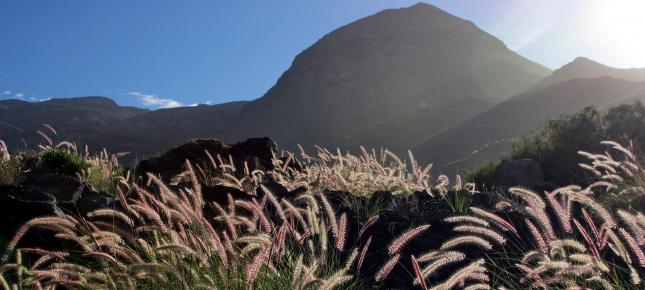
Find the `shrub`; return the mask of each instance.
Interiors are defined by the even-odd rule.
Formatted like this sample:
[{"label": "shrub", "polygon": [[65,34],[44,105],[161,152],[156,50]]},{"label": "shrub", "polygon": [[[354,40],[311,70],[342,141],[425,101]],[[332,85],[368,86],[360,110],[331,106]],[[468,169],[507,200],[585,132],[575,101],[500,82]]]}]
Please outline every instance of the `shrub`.
[{"label": "shrub", "polygon": [[81,157],[75,155],[66,150],[55,148],[50,148],[43,151],[40,156],[37,165],[37,169],[38,169],[51,174],[59,174],[63,175],[76,176],[77,174],[81,174],[91,166]]},{"label": "shrub", "polygon": [[[602,112],[592,107],[586,108],[581,112],[545,122],[537,131],[529,133],[513,144],[509,159],[520,159],[527,158],[535,160],[540,163],[547,181],[552,181],[559,185],[566,185],[572,183],[584,183],[589,174],[576,165],[585,160],[575,153],[580,150],[591,152],[597,152],[603,149],[599,143],[604,140],[613,140],[626,145],[631,141],[645,147],[645,107],[640,101],[631,104],[620,105],[611,109],[606,112]],[[635,148],[635,152],[642,151],[643,148]]]},{"label": "shrub", "polygon": [[500,161],[489,161],[472,171],[465,175],[466,180],[473,183],[479,187],[484,187],[492,185],[495,170],[500,163]]},{"label": "shrub", "polygon": [[119,164],[118,159],[126,153],[112,154],[110,155],[106,150],[102,150],[96,155],[88,155],[84,157],[85,162],[87,162],[88,166],[86,170],[84,170],[82,176],[83,180],[93,188],[98,191],[109,193],[115,195],[117,194],[117,186],[120,184],[127,185],[129,177],[129,172],[126,172]]}]

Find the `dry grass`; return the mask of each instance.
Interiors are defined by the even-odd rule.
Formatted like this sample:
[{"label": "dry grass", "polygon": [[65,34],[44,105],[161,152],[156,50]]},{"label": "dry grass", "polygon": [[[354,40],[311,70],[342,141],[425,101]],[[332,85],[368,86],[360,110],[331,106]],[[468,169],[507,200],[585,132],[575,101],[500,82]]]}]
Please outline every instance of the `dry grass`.
[{"label": "dry grass", "polygon": [[[401,197],[420,190],[435,195],[445,195],[451,189],[475,190],[458,179],[452,185],[444,175],[431,184],[427,168],[419,167],[411,155],[407,163],[390,153],[363,150],[361,156],[335,153],[319,148],[315,158],[301,152],[301,161],[289,153],[286,161],[274,158],[275,169],[267,172],[235,168],[232,161],[216,155],[208,169],[197,168],[187,162],[185,172],[175,177],[172,188],[153,175],[148,175],[148,187],[125,183],[117,187],[119,207],[93,211],[83,218],[66,215],[37,218],[24,225],[12,240],[0,270],[0,287],[11,289],[12,285],[41,289],[72,288],[145,289],[149,288],[220,289],[314,289],[363,288],[369,283],[386,283],[394,270],[404,267],[410,274],[410,284],[426,289],[464,289],[573,288],[639,289],[642,285],[645,267],[645,216],[631,208],[615,210],[602,204],[597,197],[643,191],[639,184],[629,181],[644,173],[632,151],[617,144],[606,142],[618,153],[598,155],[583,153],[590,158],[590,164],[584,166],[599,180],[588,187],[570,186],[543,193],[513,187],[493,209],[471,207],[469,213],[452,216],[445,221],[453,226],[452,236],[438,246],[404,259],[401,250],[413,239],[420,239],[422,233],[433,231],[434,226],[422,225],[411,228],[392,240],[388,248],[388,259],[378,266],[379,271],[367,281],[360,270],[373,237],[361,239],[367,228],[379,222],[377,216],[366,220],[357,236],[348,236],[348,212],[339,212],[324,194],[326,189],[347,191],[362,196],[378,190],[389,190]],[[30,264],[22,263],[23,258],[16,250],[23,235],[34,228],[53,232],[55,237],[74,246],[62,251],[42,248],[20,250],[31,256]],[[201,184],[220,184],[248,192],[248,198],[234,199],[230,196],[225,204],[206,204],[201,195]],[[287,198],[278,197],[263,184],[269,176],[289,189],[304,188],[304,194]],[[205,210],[216,215],[213,219],[205,218]],[[292,161],[303,169],[299,171],[289,166]]]}]

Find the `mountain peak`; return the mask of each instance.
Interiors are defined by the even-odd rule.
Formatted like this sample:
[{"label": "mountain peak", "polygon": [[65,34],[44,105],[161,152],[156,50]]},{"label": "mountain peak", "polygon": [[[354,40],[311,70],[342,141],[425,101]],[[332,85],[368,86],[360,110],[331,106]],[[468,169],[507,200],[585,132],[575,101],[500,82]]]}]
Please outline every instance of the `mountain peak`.
[{"label": "mountain peak", "polygon": [[571,62],[563,66],[560,70],[565,69],[576,68],[580,67],[583,68],[600,67],[604,68],[608,68],[609,67],[605,65],[595,61],[586,57],[578,56],[580,57],[577,57]]},{"label": "mountain peak", "polygon": [[609,77],[633,81],[637,81],[641,82],[645,81],[645,69],[624,69],[614,68],[585,57],[577,57],[572,61],[564,65],[558,69],[550,76],[545,79],[535,87],[543,87],[560,82],[575,79]]},{"label": "mountain peak", "polygon": [[103,106],[114,107],[118,106],[116,102],[110,98],[99,96],[82,96],[84,97],[64,98],[55,98],[44,102],[60,104],[77,105],[88,105]]}]

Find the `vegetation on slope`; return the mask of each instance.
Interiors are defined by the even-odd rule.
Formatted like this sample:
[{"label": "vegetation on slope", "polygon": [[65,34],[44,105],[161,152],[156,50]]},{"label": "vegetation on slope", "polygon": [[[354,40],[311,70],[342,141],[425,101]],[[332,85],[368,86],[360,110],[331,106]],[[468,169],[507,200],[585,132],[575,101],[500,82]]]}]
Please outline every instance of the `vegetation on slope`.
[{"label": "vegetation on slope", "polygon": [[[579,156],[576,152],[580,150],[593,152],[597,152],[602,149],[600,142],[604,140],[614,140],[623,144],[645,144],[645,107],[640,101],[632,104],[620,105],[603,112],[591,106],[578,113],[564,116],[558,119],[548,121],[537,131],[527,134],[520,140],[513,144],[509,159],[516,159],[528,158],[538,161],[542,167],[546,180],[552,181],[559,185],[564,185],[574,182],[583,182],[587,177],[586,172],[579,168],[578,164],[584,160],[584,156]],[[630,149],[642,152],[644,147]]]},{"label": "vegetation on slope", "polygon": [[[635,153],[614,142],[604,142],[602,154],[581,153],[589,162],[582,166],[592,177],[585,186],[572,185],[543,193],[517,187],[501,194],[477,192],[458,178],[451,184],[445,175],[432,182],[427,167],[420,167],[411,155],[405,160],[390,153],[365,150],[358,156],[318,149],[316,156],[288,154],[273,158],[274,169],[251,171],[246,165],[239,169],[229,157],[210,156],[210,164],[199,167],[186,160],[185,170],[168,184],[151,173],[143,184],[121,182],[115,185],[118,202],[114,206],[95,210],[82,216],[65,213],[36,218],[24,224],[11,240],[2,258],[0,286],[6,288],[161,289],[316,289],[398,287],[430,289],[550,288],[639,289],[645,274],[645,215],[630,208],[610,209],[597,202],[598,197],[629,194],[645,195],[642,184],[630,180],[642,180],[645,173]],[[20,241],[25,234],[35,230],[52,233],[64,246],[21,247]],[[494,200],[494,207],[480,202],[465,210],[437,211],[432,208],[432,202],[449,203],[464,199],[471,201],[483,194]],[[205,191],[208,186],[223,186],[234,192],[243,191],[244,195],[229,194],[220,202],[206,202]],[[383,208],[360,213],[380,190],[395,193]],[[387,227],[398,233],[381,246]],[[429,207],[415,220],[411,207]],[[461,198],[449,198],[455,192],[465,193]]]}]

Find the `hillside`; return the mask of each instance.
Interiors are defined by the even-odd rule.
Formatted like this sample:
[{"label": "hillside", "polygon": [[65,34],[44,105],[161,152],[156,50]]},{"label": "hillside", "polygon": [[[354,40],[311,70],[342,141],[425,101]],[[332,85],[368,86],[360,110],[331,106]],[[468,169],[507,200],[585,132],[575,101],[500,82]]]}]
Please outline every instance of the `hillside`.
[{"label": "hillside", "polygon": [[168,109],[163,109],[131,117],[118,123],[106,130],[92,137],[93,144],[101,144],[118,152],[123,151],[132,153],[126,160],[132,160],[154,155],[158,153],[192,138],[218,138],[226,133],[223,130],[231,126],[231,122],[246,102],[238,101],[214,105],[201,105],[193,107],[183,107]]},{"label": "hillside", "polygon": [[77,98],[54,99],[42,102],[30,102],[19,100],[0,100],[0,134],[10,149],[26,144],[33,145],[43,141],[34,133],[42,128],[42,124],[46,123],[60,129],[60,140],[74,140],[80,143],[94,143],[90,136],[104,131],[128,118],[147,113],[148,110],[131,107],[118,106],[113,100],[102,97],[81,97]]},{"label": "hillside", "polygon": [[582,57],[578,57],[571,62],[563,66],[559,69],[536,85],[536,87],[543,87],[560,82],[574,79],[585,78],[596,78],[605,76],[632,81],[645,81],[645,68],[640,68],[622,69],[610,67],[587,58]]},{"label": "hillside", "polygon": [[[483,101],[481,107],[473,108],[475,112],[487,109],[486,103],[497,103],[517,94],[536,83],[551,72],[547,68],[530,61],[509,50],[502,42],[468,22],[427,4],[418,4],[407,8],[386,10],[349,24],[330,33],[298,55],[289,68],[263,97],[244,106],[236,122],[242,125],[231,136],[233,140],[253,135],[274,137],[279,143],[291,148],[298,143],[307,145],[316,144],[332,146],[353,146],[366,143],[361,139],[354,136],[376,131],[385,138],[401,133],[399,128],[383,124],[405,123],[406,118],[425,110],[438,111],[437,119],[453,118],[454,123],[467,119],[440,114],[453,108],[459,108],[462,98],[473,98]],[[427,136],[444,127],[430,125],[423,135]],[[388,146],[409,146],[389,137]],[[424,119],[423,113],[415,118]]]},{"label": "hillside", "polygon": [[626,102],[630,102],[645,92],[645,82],[635,82],[607,77],[592,79],[575,79],[562,82],[532,91],[504,102],[477,116],[452,128],[435,135],[414,147],[413,150],[420,160],[434,162],[443,171],[448,171],[469,169],[488,160],[496,160],[509,149],[512,140],[535,128],[545,120],[556,118],[563,114],[570,114],[592,105],[600,107],[604,107]]},{"label": "hillside", "polygon": [[[447,129],[480,113],[538,83],[550,70],[511,51],[500,41],[468,21],[458,18],[428,4],[418,4],[407,8],[386,10],[346,25],[328,34],[298,55],[291,66],[265,95],[255,101],[160,110],[151,112],[129,108],[116,107],[115,103],[102,98],[52,101],[27,105],[60,113],[55,116],[50,113],[29,113],[40,117],[26,120],[18,107],[7,107],[13,114],[3,114],[2,132],[12,147],[23,139],[33,146],[40,140],[33,133],[44,123],[51,123],[71,140],[97,147],[108,146],[111,150],[132,152],[135,157],[149,156],[189,138],[214,137],[230,142],[258,136],[272,136],[283,148],[294,149],[296,144],[351,148],[361,145],[385,146],[401,151],[440,131]],[[91,100],[103,100],[104,104],[92,104]]]}]

